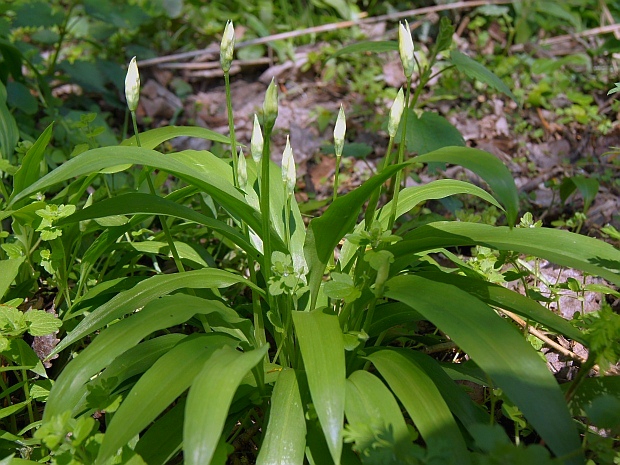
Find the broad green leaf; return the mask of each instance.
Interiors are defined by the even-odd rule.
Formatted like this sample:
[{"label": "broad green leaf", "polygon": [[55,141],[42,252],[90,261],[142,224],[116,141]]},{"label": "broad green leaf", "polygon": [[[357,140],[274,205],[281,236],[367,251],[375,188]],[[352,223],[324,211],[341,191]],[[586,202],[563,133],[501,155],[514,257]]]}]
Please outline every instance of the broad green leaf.
[{"label": "broad green leaf", "polygon": [[419,351],[393,348],[394,352],[395,351],[423,369],[437,387],[447,405],[452,412],[467,429],[471,434],[473,425],[482,423],[485,424],[489,423],[489,416],[484,409],[474,403],[467,393],[450,378],[438,362],[431,357]]},{"label": "broad green leaf", "polygon": [[368,332],[369,336],[374,337],[378,336],[381,333],[395,326],[422,320],[425,318],[410,307],[399,302],[389,302],[376,307],[372,322]]},{"label": "broad green leaf", "polygon": [[370,53],[379,53],[398,50],[398,43],[395,41],[362,41],[339,49],[328,58],[331,59],[344,55],[349,54],[372,52]]},{"label": "broad green leaf", "polygon": [[410,161],[423,163],[438,162],[460,165],[472,171],[483,179],[490,187],[499,201],[504,206],[509,225],[514,225],[516,220],[519,205],[518,192],[510,171],[498,158],[487,152],[467,147],[447,147],[414,158]]},{"label": "broad green leaf", "polygon": [[131,289],[120,293],[88,315],[59,344],[53,353],[57,353],[83,337],[121,317],[142,307],[151,301],[177,290],[185,288],[218,288],[227,287],[237,283],[243,283],[254,288],[261,296],[264,292],[246,279],[223,270],[215,269],[203,269],[168,275],[156,275],[139,283]]},{"label": "broad green leaf", "polygon": [[452,44],[453,36],[455,30],[453,25],[448,17],[442,15],[441,19],[439,32],[436,41],[434,52],[436,54],[442,51],[449,49]]},{"label": "broad green leaf", "polygon": [[407,164],[401,164],[388,167],[353,191],[336,199],[321,216],[313,219],[308,228],[304,250],[309,270],[308,280],[312,297],[312,306],[315,302],[326,265],[333,253],[336,246],[343,237],[355,227],[360,209],[364,203],[378,187],[395,173],[404,168]]},{"label": "broad green leaf", "polygon": [[0,409],[0,419],[7,417],[16,413],[25,408],[31,401],[32,400],[27,400],[22,402],[13,404],[7,407]]},{"label": "broad green leaf", "polygon": [[[411,452],[412,442],[410,434],[398,404],[390,390],[374,375],[365,371],[358,370],[351,374],[347,380],[345,412],[350,429],[354,431],[358,428],[370,428],[374,434],[390,442],[393,463],[406,463],[405,458],[409,456]],[[373,450],[376,446],[371,444],[366,448],[357,440],[356,448],[360,454],[371,454],[379,451]]]},{"label": "broad green leaf", "polygon": [[29,323],[28,332],[33,336],[42,336],[51,334],[58,330],[62,325],[62,321],[55,315],[42,310],[31,309],[24,313],[25,321]]},{"label": "broad green leaf", "polygon": [[[228,180],[232,178],[231,169],[221,160],[206,152],[182,152],[165,156],[158,152],[144,148],[132,147],[105,147],[90,150],[79,155],[65,163],[19,193],[11,200],[12,204],[35,192],[44,190],[58,183],[77,177],[97,172],[105,168],[126,164],[141,164],[169,172],[204,191],[210,195],[234,216],[243,220],[260,235],[262,231],[260,215],[255,209],[248,205],[241,195]],[[204,159],[203,165],[199,163],[194,154],[201,154]],[[281,240],[276,236],[277,241],[273,244],[283,248]],[[225,177],[221,174],[224,168],[230,174]]]},{"label": "broad green leaf", "polygon": [[454,274],[435,272],[424,272],[419,275],[437,282],[453,285],[490,305],[513,312],[526,318],[540,323],[552,330],[582,344],[586,344],[582,333],[566,320],[552,312],[535,301],[500,285],[493,284],[481,279],[477,279]]},{"label": "broad green leaf", "polygon": [[[136,308],[144,306],[140,311],[102,331],[60,374],[49,396],[43,419],[47,421],[54,416],[68,410],[73,410],[84,393],[84,385],[90,378],[108,365],[117,357],[134,346],[145,337],[155,331],[177,325],[186,321],[196,314],[203,314],[215,311],[220,306],[224,306],[220,302],[210,301],[187,295],[178,294],[155,300],[148,305],[148,300],[138,304]],[[141,283],[133,289],[132,293],[139,287]],[[122,297],[124,293],[117,295]]]},{"label": "broad green leaf", "polygon": [[220,439],[233,397],[244,376],[264,358],[268,351],[268,344],[257,349],[244,353],[237,351],[230,347],[223,347],[215,352],[204,365],[192,384],[187,399],[185,411],[184,432],[184,462],[191,465],[206,465],[210,464],[217,445]]},{"label": "broad green leaf", "polygon": [[577,189],[578,189],[582,196],[584,204],[583,208],[584,212],[587,212],[598,192],[599,188],[599,184],[596,179],[583,176],[574,176],[565,178],[564,178],[560,186],[560,193],[561,201],[565,202],[572,193]]},{"label": "broad green leaf", "polygon": [[437,282],[417,275],[404,275],[390,279],[387,284],[386,296],[407,304],[419,312],[446,334],[477,363],[518,407],[554,453],[559,456],[570,456],[566,463],[572,464],[583,463],[580,440],[558,384],[536,351],[510,323],[500,317],[484,303],[455,286]]},{"label": "broad green leaf", "polygon": [[11,198],[14,198],[17,194],[36,181],[40,179],[40,164],[43,159],[45,152],[53,133],[53,122],[45,130],[27,152],[20,168],[14,176],[14,183]]},{"label": "broad green leaf", "polygon": [[[400,192],[398,202],[396,214],[397,218],[408,212],[418,205],[425,201],[439,199],[454,195],[463,194],[467,194],[474,195],[490,203],[503,210],[502,206],[488,193],[482,189],[470,183],[457,180],[445,179],[433,181],[424,185],[405,188]],[[342,264],[346,265],[356,252],[357,246],[346,240],[342,248],[339,259]],[[387,228],[392,206],[392,201],[389,201],[376,215],[383,228]],[[361,223],[356,226],[355,231],[359,232],[363,230],[364,224]]]},{"label": "broad green leaf", "polygon": [[269,416],[269,421],[257,460],[257,465],[302,465],[304,460],[304,454],[306,443],[306,422],[296,374],[294,370],[285,368],[279,373],[271,398],[271,408]]},{"label": "broad green leaf", "polygon": [[163,355],[169,351],[183,339],[188,336],[177,333],[171,333],[147,340],[132,347],[117,357],[93,380],[82,387],[82,397],[73,410],[77,412],[85,410],[87,405],[92,408],[91,393],[99,391],[112,392],[128,380],[145,372]]},{"label": "broad green leaf", "polygon": [[500,250],[514,251],[539,257],[560,265],[578,269],[600,276],[616,285],[620,285],[620,252],[611,245],[596,239],[561,230],[544,228],[520,228],[496,227],[488,225],[462,222],[435,222],[418,228],[405,236],[403,240],[387,248],[397,257],[392,269],[397,270],[406,261],[403,257],[403,263],[399,263],[398,257],[441,247],[450,247],[479,245]]},{"label": "broad green leaf", "polygon": [[100,201],[87,208],[78,211],[66,219],[59,221],[59,225],[72,222],[115,215],[133,215],[137,214],[166,215],[194,222],[208,227],[230,240],[248,253],[254,259],[259,259],[258,252],[250,244],[244,236],[235,229],[225,223],[206,216],[192,209],[162,197],[139,193],[129,193]]},{"label": "broad green leaf", "polygon": [[[571,398],[569,405],[574,416],[586,416],[586,412],[595,400],[603,396],[610,396],[620,400],[620,376],[602,376],[594,378],[587,378],[582,380]],[[564,392],[571,388],[574,383],[574,381],[561,385]]]},{"label": "broad green leaf", "polygon": [[[453,146],[465,146],[465,142],[460,132],[445,118],[433,112],[423,112],[420,118],[413,110],[408,109],[406,138],[408,151],[421,155],[446,147]],[[397,140],[400,136],[397,133]]]},{"label": "broad green leaf", "polygon": [[[7,92],[4,84],[0,81],[0,159],[9,160],[12,156],[16,145],[19,139],[19,130],[16,122],[12,114],[9,110],[6,104],[7,96]],[[4,48],[0,48],[0,51],[4,51]],[[6,65],[6,61],[4,61],[2,65]]]},{"label": "broad green leaf", "polygon": [[134,449],[148,465],[165,465],[180,451],[183,441],[183,424],[185,405],[185,399],[181,399],[173,408],[168,411],[160,418],[141,436]]},{"label": "broad green leaf", "polygon": [[465,442],[457,424],[440,392],[424,369],[407,357],[395,351],[387,349],[375,352],[366,357],[370,360],[404,406],[424,440],[431,454],[443,457],[449,463],[465,464],[470,463]]},{"label": "broad green leaf", "polygon": [[517,99],[505,83],[497,76],[481,64],[467,56],[457,50],[453,49],[450,54],[450,62],[457,67],[457,69],[473,79],[476,79],[486,84],[503,93],[512,99],[516,101]]},{"label": "broad green leaf", "polygon": [[[162,143],[168,140],[178,137],[193,137],[205,139],[226,144],[230,144],[230,138],[222,135],[216,132],[202,127],[188,126],[179,127],[175,126],[166,126],[164,127],[152,129],[139,134],[141,147],[149,149],[154,149]],[[130,138],[125,140],[120,144],[123,146],[132,146],[137,147],[136,136]]]},{"label": "broad green leaf", "polygon": [[142,376],[129,393],[113,417],[108,426],[95,463],[102,464],[116,453],[118,449],[125,445],[145,428],[156,418],[179,396],[190,386],[206,362],[219,349],[225,346],[236,345],[234,340],[225,336],[214,334],[191,336],[182,341],[170,351],[157,360],[149,370]]},{"label": "broad green leaf", "polygon": [[24,261],[26,256],[23,256],[18,258],[3,260],[0,261],[0,301],[8,290],[10,286],[17,276],[19,271],[19,268]]},{"label": "broad green leaf", "polygon": [[344,412],[346,381],[344,349],[344,343],[338,317],[319,310],[309,312],[293,312],[292,317],[302,356],[312,400],[333,460],[338,465],[340,461],[342,450],[342,432]]},{"label": "broad green leaf", "polygon": [[[122,248],[135,250],[143,254],[159,254],[170,258],[172,256],[168,242],[156,241],[152,241],[133,242],[124,244]],[[204,258],[193,248],[189,244],[182,242],[174,241],[175,248],[181,260],[193,262],[190,266],[190,268],[207,268],[208,265]]]}]

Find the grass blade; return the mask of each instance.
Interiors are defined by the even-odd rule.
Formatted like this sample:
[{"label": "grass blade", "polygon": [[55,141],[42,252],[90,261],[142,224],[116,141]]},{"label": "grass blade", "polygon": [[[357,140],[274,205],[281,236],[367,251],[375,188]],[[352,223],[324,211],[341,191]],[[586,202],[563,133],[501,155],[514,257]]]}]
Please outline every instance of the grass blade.
[{"label": "grass blade", "polygon": [[345,400],[346,378],[343,335],[337,317],[320,311],[312,312],[292,312],[293,321],[299,343],[307,378],[311,397],[333,460],[338,465],[340,461],[342,450],[342,432]]},{"label": "grass blade", "polygon": [[188,395],[185,412],[184,431],[184,455],[185,463],[192,465],[206,465],[210,464],[224,426],[234,394],[245,375],[264,358],[267,353],[269,346],[265,345],[260,348],[244,353],[237,351],[230,347],[223,347],[215,352],[204,365],[194,381]]},{"label": "grass blade", "polygon": [[415,309],[448,335],[479,365],[520,409],[555,454],[559,456],[575,454],[567,463],[583,463],[580,441],[560,389],[556,381],[534,349],[512,325],[500,317],[484,303],[459,288],[416,275],[397,276],[388,281],[386,296],[405,303]]}]

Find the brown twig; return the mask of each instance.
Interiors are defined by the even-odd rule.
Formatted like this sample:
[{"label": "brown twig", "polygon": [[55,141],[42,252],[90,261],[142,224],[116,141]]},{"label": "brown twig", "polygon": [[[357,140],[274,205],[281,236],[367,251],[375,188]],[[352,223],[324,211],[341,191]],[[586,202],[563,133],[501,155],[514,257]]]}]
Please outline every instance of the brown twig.
[{"label": "brown twig", "polygon": [[[552,37],[547,39],[541,40],[536,44],[540,46],[552,45],[564,42],[578,38],[596,36],[608,33],[615,33],[620,31],[620,24],[614,24],[590,29],[575,33]],[[519,52],[525,50],[525,44],[515,44],[510,49],[511,52]]]},{"label": "brown twig", "polygon": [[[448,4],[420,8],[378,16],[374,17],[328,24],[282,33],[276,34],[241,42],[235,46],[237,49],[253,45],[264,44],[275,41],[289,39],[306,35],[332,31],[340,29],[347,28],[357,25],[378,23],[377,22],[394,20],[431,13],[450,10],[472,8],[485,5],[509,4],[512,0],[472,0],[468,1],[460,1]],[[214,57],[219,53],[219,46],[213,44],[205,49],[174,54],[141,61],[137,64],[141,67],[151,66],[163,63],[171,62],[203,55]]]}]

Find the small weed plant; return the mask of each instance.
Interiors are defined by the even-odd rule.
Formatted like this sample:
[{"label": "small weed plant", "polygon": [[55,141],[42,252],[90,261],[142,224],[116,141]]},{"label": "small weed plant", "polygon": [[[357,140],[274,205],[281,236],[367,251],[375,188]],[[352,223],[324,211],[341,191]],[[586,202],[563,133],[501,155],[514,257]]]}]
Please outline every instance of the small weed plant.
[{"label": "small weed plant", "polygon": [[[197,127],[165,127],[137,133],[136,116],[141,81],[135,59],[130,64],[124,84],[135,133],[119,145],[87,149],[42,177],[40,171],[52,125],[26,151],[20,167],[4,164],[2,219],[12,233],[3,233],[0,291],[1,418],[5,431],[0,438],[5,463],[102,464],[220,464],[250,461],[260,464],[582,464],[590,460],[619,460],[612,441],[620,426],[620,384],[604,371],[618,359],[619,317],[607,307],[572,324],[540,304],[540,294],[522,295],[495,283],[524,278],[524,255],[540,258],[620,284],[620,252],[607,243],[570,232],[540,227],[530,216],[518,222],[518,194],[509,170],[494,155],[464,146],[439,116],[413,110],[439,56],[448,55],[449,65],[510,95],[506,84],[451,46],[453,27],[443,20],[435,47],[422,67],[417,61],[407,22],[399,26],[399,43],[365,46],[399,50],[407,82],[389,111],[387,154],[376,175],[345,195],[338,195],[339,166],[346,137],[346,116],[342,108],[333,131],[336,162],[333,200],[322,214],[305,223],[295,196],[296,173],[292,147],[287,142],[281,168],[270,161],[270,140],[278,112],[278,89],[273,81],[267,90],[261,114],[257,115],[247,158],[235,138],[229,80],[235,38],[232,23],[225,25],[220,59],[226,82],[230,136]],[[463,221],[403,222],[409,212],[428,201],[463,194],[474,195],[494,206],[509,226]],[[566,338],[588,347],[588,356],[573,381],[559,385],[531,338],[505,316],[514,315],[549,338]],[[462,165],[485,180],[491,193],[464,181],[445,179],[403,189],[405,173],[425,163]],[[219,158],[206,151],[158,152],[157,146],[178,136],[200,137],[231,145],[230,158]],[[90,189],[94,181],[132,171],[138,189],[108,196],[109,189]],[[43,353],[53,364],[47,371],[32,355],[26,337],[53,337],[62,322],[59,345]],[[39,285],[53,290],[53,313],[37,310],[36,302],[19,299]],[[457,145],[437,147],[424,131],[435,126]],[[462,261],[454,249],[479,246],[477,260]],[[162,186],[171,175],[176,186],[164,196]],[[477,402],[470,391],[476,387],[485,393]],[[411,87],[415,68],[420,80]],[[602,375],[589,379],[592,368]]]}]

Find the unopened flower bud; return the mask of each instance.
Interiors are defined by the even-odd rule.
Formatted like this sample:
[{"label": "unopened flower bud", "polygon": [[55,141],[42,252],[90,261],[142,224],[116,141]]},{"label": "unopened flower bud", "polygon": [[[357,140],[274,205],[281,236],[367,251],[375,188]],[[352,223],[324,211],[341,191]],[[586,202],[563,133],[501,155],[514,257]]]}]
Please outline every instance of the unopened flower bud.
[{"label": "unopened flower bud", "polygon": [[388,133],[391,138],[394,138],[398,129],[404,108],[404,93],[402,88],[400,88],[395,99],[390,111],[388,123]]},{"label": "unopened flower bud", "polygon": [[246,159],[242,149],[240,149],[238,160],[237,177],[238,175],[238,184],[241,189],[245,191],[248,182],[247,167]]},{"label": "unopened flower bud", "polygon": [[295,162],[292,149],[290,145],[289,137],[287,136],[286,146],[283,153],[282,162],[282,178],[288,195],[293,195],[296,183],[296,171]]},{"label": "unopened flower bud", "polygon": [[346,122],[344,110],[341,104],[334,130],[334,139],[335,153],[337,157],[341,157],[344,145],[344,141],[346,130]]},{"label": "unopened flower bud", "polygon": [[232,21],[229,20],[226,24],[224,32],[221,43],[220,52],[220,60],[221,66],[224,72],[227,73],[229,72],[233,58],[235,43],[234,29]]},{"label": "unopened flower bud", "polygon": [[264,142],[259,121],[257,116],[255,113],[254,120],[253,129],[251,139],[251,154],[256,164],[260,163],[262,156],[263,146]]},{"label": "unopened flower bud", "polygon": [[405,24],[401,23],[399,25],[399,52],[405,75],[408,79],[412,76],[414,68],[414,46],[408,22],[405,19]]},{"label": "unopened flower bud", "polygon": [[140,79],[136,59],[136,57],[133,57],[130,62],[128,68],[125,81],[125,94],[128,107],[131,112],[135,112],[138,105],[140,89]]},{"label": "unopened flower bud", "polygon": [[274,125],[278,114],[278,95],[276,83],[273,77],[272,80],[266,92],[263,107],[263,114],[264,120],[265,130],[270,132]]}]

